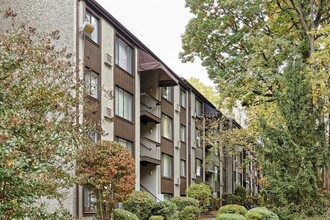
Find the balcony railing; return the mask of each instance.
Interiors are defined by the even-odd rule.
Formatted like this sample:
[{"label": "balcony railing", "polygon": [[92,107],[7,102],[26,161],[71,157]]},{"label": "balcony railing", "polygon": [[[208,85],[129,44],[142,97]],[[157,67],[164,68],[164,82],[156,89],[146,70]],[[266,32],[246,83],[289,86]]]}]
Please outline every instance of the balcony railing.
[{"label": "balcony railing", "polygon": [[144,122],[151,122],[160,123],[160,101],[158,100],[154,97],[147,93],[141,93],[141,108],[140,106],[141,114],[141,121]]},{"label": "balcony railing", "polygon": [[140,156],[141,162],[154,163],[152,164],[160,165],[161,159],[160,143],[154,141],[148,138],[144,138],[146,137],[142,138],[141,137],[141,141]]}]

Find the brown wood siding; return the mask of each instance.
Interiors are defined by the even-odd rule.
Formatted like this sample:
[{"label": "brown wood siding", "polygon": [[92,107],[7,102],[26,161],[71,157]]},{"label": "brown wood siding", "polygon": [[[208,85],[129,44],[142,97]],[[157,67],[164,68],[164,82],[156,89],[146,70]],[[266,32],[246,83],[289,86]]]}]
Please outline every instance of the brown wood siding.
[{"label": "brown wood siding", "polygon": [[117,117],[115,117],[114,122],[114,135],[121,138],[134,142],[135,136],[135,131],[134,126],[133,124],[129,122],[124,120]]},{"label": "brown wood siding", "polygon": [[180,155],[180,159],[182,159],[186,160],[186,144],[182,142],[181,141]]},{"label": "brown wood siding", "polygon": [[174,115],[174,109],[172,103],[169,102],[163,98],[162,97],[161,104],[161,108],[162,112],[173,119]]},{"label": "brown wood siding", "polygon": [[173,194],[174,192],[174,183],[173,179],[163,178],[161,180],[161,191],[162,193],[166,193]]},{"label": "brown wood siding", "polygon": [[161,149],[162,153],[165,153],[173,156],[174,155],[174,151],[173,142],[167,139],[162,137],[161,140]]},{"label": "brown wood siding", "polygon": [[101,72],[101,53],[100,46],[95,44],[96,43],[91,42],[91,40],[86,37],[85,41],[84,62],[85,66],[100,74]]},{"label": "brown wood siding", "polygon": [[116,85],[123,89],[132,94],[134,94],[135,87],[134,86],[134,77],[122,69],[117,66],[115,66],[114,77],[114,81]]},{"label": "brown wood siding", "polygon": [[186,195],[185,190],[186,192],[186,177],[181,177],[180,180],[180,194],[181,196],[185,196]]},{"label": "brown wood siding", "polygon": [[186,109],[185,109],[181,107],[180,116],[180,123],[186,126],[186,113],[187,113]]}]

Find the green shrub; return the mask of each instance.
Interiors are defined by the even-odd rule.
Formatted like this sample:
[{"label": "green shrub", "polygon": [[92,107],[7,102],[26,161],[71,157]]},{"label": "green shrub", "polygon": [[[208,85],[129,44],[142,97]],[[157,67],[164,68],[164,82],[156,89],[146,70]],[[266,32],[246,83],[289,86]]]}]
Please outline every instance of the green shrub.
[{"label": "green shrub", "polygon": [[262,220],[262,215],[259,213],[253,211],[249,211],[246,215],[246,219],[249,220]]},{"label": "green shrub", "polygon": [[165,219],[161,216],[152,216],[148,219],[151,220],[163,220]]},{"label": "green shrub", "polygon": [[113,212],[114,219],[117,220],[139,220],[137,216],[134,214],[126,210],[122,209],[115,209]]},{"label": "green shrub", "polygon": [[239,197],[235,195],[230,193],[224,193],[222,196],[224,205],[233,204],[238,204],[240,199],[241,198],[237,198]]},{"label": "green shrub", "polygon": [[234,195],[235,195],[238,200],[238,204],[244,205],[246,201],[246,189],[242,186],[237,186],[235,189]]},{"label": "green shrub", "polygon": [[194,184],[188,187],[186,191],[186,193],[188,196],[189,197],[197,199],[199,201],[200,207],[202,212],[206,212],[210,208],[212,199],[212,191],[211,187],[204,183],[200,183],[202,184]]},{"label": "green shrub", "polygon": [[221,215],[217,215],[216,220],[245,220],[247,219],[243,216],[238,214],[219,214]]},{"label": "green shrub", "polygon": [[221,207],[218,211],[218,214],[239,214],[243,216],[245,216],[247,212],[248,212],[246,208],[242,206],[233,204],[229,204],[231,205],[226,205]]},{"label": "green shrub", "polygon": [[155,203],[152,209],[151,213],[154,215],[158,215],[163,216],[165,220],[173,220],[177,214],[177,208],[175,204],[169,201],[160,201],[162,202]]},{"label": "green shrub", "polygon": [[179,213],[179,219],[182,220],[197,220],[199,216],[200,212],[200,209],[198,207],[194,206],[187,206],[180,212]]},{"label": "green shrub", "polygon": [[140,191],[133,191],[130,195],[126,202],[124,204],[124,208],[129,211],[135,214],[139,217],[140,220],[146,220],[149,218],[153,205],[154,207],[155,202],[154,200],[148,193]]},{"label": "green shrub", "polygon": [[190,206],[200,207],[199,206],[199,201],[196,199],[188,197],[174,197],[171,199],[171,203],[172,202],[177,206],[177,210],[182,211],[185,207]]},{"label": "green shrub", "polygon": [[258,207],[254,208],[248,211],[251,212],[252,212],[260,214],[262,216],[261,219],[262,220],[279,220],[279,217],[277,215],[266,208],[264,207]]}]

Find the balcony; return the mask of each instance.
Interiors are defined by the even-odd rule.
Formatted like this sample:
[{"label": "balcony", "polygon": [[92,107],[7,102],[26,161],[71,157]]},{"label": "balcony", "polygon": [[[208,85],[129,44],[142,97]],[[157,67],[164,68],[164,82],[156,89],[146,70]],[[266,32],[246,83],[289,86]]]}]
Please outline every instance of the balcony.
[{"label": "balcony", "polygon": [[141,99],[140,116],[141,122],[146,124],[148,122],[160,123],[161,119],[160,118],[160,101],[155,98],[147,93],[141,93]]},{"label": "balcony", "polygon": [[160,143],[159,143],[148,138],[142,137],[144,138],[141,138],[140,158],[141,163],[151,163],[156,165],[160,165],[161,163],[161,154]]}]

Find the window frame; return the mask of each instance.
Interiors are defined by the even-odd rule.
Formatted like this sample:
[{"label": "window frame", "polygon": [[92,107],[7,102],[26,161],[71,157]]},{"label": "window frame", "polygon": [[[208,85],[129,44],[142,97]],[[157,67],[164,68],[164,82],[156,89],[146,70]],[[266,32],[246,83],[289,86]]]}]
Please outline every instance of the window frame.
[{"label": "window frame", "polygon": [[186,93],[184,90],[180,89],[180,103],[181,107],[186,108],[187,104],[187,100]]},{"label": "window frame", "polygon": [[[96,16],[90,10],[86,10],[85,15],[85,21],[86,21],[93,25],[94,27],[94,28],[93,32],[89,34],[87,33],[85,33],[85,36],[92,41],[97,44],[101,43],[100,42],[100,36],[99,32],[100,26],[100,19]],[[95,26],[93,20],[93,18],[95,19],[94,21],[96,21],[97,22]],[[93,37],[93,34],[96,35],[96,37]]]},{"label": "window frame", "polygon": [[186,177],[186,161],[182,159],[180,161],[180,177]]},{"label": "window frame", "polygon": [[202,160],[198,158],[196,158],[196,176],[201,177],[202,175]]},{"label": "window frame", "polygon": [[164,86],[166,87],[161,87],[161,94],[162,98],[163,98],[171,103],[173,103],[173,96],[174,90],[172,86]]},{"label": "window frame", "polygon": [[[88,96],[98,100],[100,95],[99,96],[99,91],[100,77],[99,73],[96,72],[88,68],[85,68],[84,75],[84,91]],[[92,91],[92,76],[94,76],[94,80],[96,77],[96,84],[94,83],[96,93],[95,95]]]},{"label": "window frame", "polygon": [[[134,98],[133,94],[130,93],[122,88],[118,86],[115,86],[115,115],[131,122],[133,122],[134,114]],[[130,100],[125,100],[128,98],[130,98]],[[127,113],[127,117],[125,116]],[[128,109],[127,107],[128,105]]]},{"label": "window frame", "polygon": [[[162,163],[161,164],[161,173],[162,177],[169,178],[173,178],[173,156],[172,156],[168,154],[164,154],[163,152],[161,160]],[[165,160],[167,159],[169,160],[167,164],[170,166],[168,167],[165,167],[165,165],[166,165]],[[165,168],[167,169],[165,171]],[[164,172],[166,171],[167,171],[168,172]]]},{"label": "window frame", "polygon": [[[134,48],[121,38],[117,36],[116,35],[115,44],[115,64],[126,72],[131,75],[134,75],[134,56],[135,58],[134,52]],[[130,58],[127,58],[127,64],[125,65],[121,62],[123,62],[120,51],[124,51],[126,52],[126,56]],[[120,50],[120,46],[124,46],[122,47],[126,50]]]},{"label": "window frame", "polygon": [[[122,137],[115,136],[114,140],[119,144],[123,145],[125,147],[133,154],[134,144],[133,142],[126,139],[120,138]],[[127,145],[128,144],[130,145]]]},{"label": "window frame", "polygon": [[[162,114],[162,137],[169,139],[169,140],[173,140],[173,119],[167,115],[166,114]],[[167,129],[168,129],[170,134],[169,135],[168,137],[165,133],[165,126],[166,122],[165,124],[166,119],[168,119],[168,125]]]},{"label": "window frame", "polygon": [[200,117],[202,115],[203,111],[203,104],[200,100],[196,98],[195,101],[195,108],[196,116]]},{"label": "window frame", "polygon": [[182,124],[180,124],[180,141],[185,143],[186,141],[186,127]]}]

